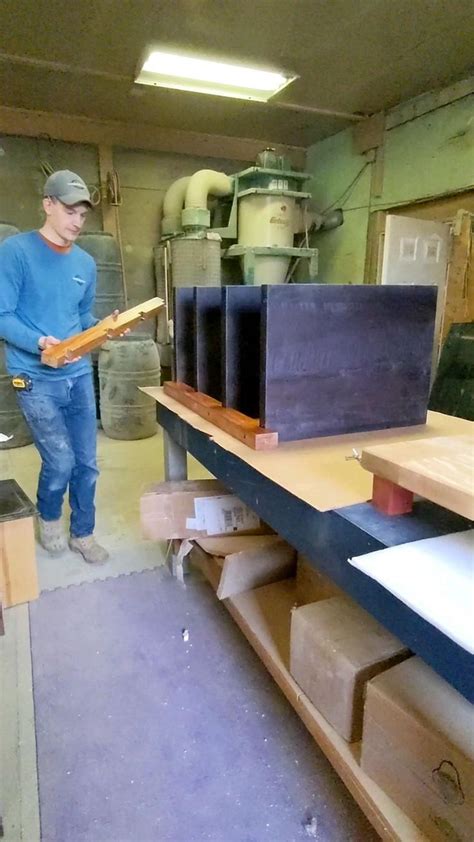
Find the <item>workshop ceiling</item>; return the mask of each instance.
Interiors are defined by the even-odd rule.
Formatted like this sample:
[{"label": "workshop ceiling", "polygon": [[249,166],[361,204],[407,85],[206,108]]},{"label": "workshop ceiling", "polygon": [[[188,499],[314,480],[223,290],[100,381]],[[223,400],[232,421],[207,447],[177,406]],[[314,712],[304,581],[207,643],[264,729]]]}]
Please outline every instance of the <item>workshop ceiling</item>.
[{"label": "workshop ceiling", "polygon": [[[442,87],[469,75],[473,69],[474,11],[472,0],[223,0],[74,0],[2,0],[0,7],[0,100],[6,106],[144,124],[160,127],[253,139],[305,147],[350,125],[348,119],[277,107],[276,102],[354,113],[372,114],[434,88]],[[226,60],[296,72],[301,77],[268,104],[134,85],[135,70],[145,47],[154,44],[201,53]]]}]

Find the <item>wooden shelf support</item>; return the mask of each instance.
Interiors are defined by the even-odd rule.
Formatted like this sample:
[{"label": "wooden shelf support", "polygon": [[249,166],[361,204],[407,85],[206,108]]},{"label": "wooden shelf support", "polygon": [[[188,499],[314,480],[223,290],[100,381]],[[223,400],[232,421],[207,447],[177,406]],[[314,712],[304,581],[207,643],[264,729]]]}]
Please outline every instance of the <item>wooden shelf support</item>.
[{"label": "wooden shelf support", "polygon": [[383,513],[391,516],[405,514],[412,511],[414,493],[406,489],[385,478],[374,475],[373,480],[372,504]]},{"label": "wooden shelf support", "polygon": [[235,410],[223,407],[221,402],[207,395],[196,391],[184,383],[169,381],[164,384],[164,392],[203,418],[255,450],[271,450],[278,446],[278,433],[261,427],[258,419],[253,419]]}]

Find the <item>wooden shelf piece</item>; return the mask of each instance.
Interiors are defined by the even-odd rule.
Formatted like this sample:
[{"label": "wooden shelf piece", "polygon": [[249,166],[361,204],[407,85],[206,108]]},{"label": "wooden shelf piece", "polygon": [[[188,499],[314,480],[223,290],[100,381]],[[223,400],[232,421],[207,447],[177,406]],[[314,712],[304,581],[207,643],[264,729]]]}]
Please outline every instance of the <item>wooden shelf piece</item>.
[{"label": "wooden shelf piece", "polygon": [[164,392],[202,417],[245,444],[255,450],[270,450],[278,447],[278,434],[274,432],[261,427],[258,419],[253,419],[235,410],[223,407],[221,402],[209,396],[196,391],[191,387],[183,383],[169,381],[164,384]]},{"label": "wooden shelf piece", "polygon": [[470,435],[452,435],[392,443],[381,444],[374,447],[364,448],[361,455],[361,465],[373,474],[450,510],[470,520],[474,520],[474,437]]},{"label": "wooden shelf piece", "polygon": [[[223,603],[282,691],[384,842],[428,842],[427,838],[361,768],[359,763],[360,743],[347,743],[334,729],[311,703],[289,672],[290,628],[291,612],[296,602],[296,586],[294,577],[228,597]],[[213,588],[217,591],[222,575],[222,560],[206,554],[199,547],[192,550],[199,567]]]},{"label": "wooden shelf piece", "polygon": [[360,768],[358,760],[359,744],[348,744],[329,724],[311,703],[289,673],[288,665],[290,617],[296,596],[294,580],[288,579],[229,598],[224,603],[232,616],[320,747],[382,839],[388,842],[427,842],[426,837],[411,821]]},{"label": "wooden shelf piece", "polygon": [[115,320],[111,315],[107,317],[94,326],[59,343],[44,350],[41,355],[42,363],[54,368],[59,368],[72,359],[83,356],[101,345],[107,340],[123,334],[125,330],[132,328],[142,321],[155,315],[165,305],[161,298],[152,298],[119,314]]}]

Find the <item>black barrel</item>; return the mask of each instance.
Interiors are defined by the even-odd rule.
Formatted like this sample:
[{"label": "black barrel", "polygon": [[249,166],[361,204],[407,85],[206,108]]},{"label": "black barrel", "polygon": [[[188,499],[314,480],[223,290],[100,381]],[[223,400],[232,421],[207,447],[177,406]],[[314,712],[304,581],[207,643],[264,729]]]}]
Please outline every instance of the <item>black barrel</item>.
[{"label": "black barrel", "polygon": [[157,431],[156,412],[156,401],[139,390],[139,386],[160,386],[160,362],[157,346],[151,338],[143,335],[130,335],[106,342],[99,352],[100,411],[103,430],[110,438],[129,440],[146,438],[154,435]]},{"label": "black barrel", "polygon": [[94,310],[94,314],[99,320],[109,315],[116,309],[123,310],[125,306],[125,297],[123,269],[118,244],[112,235],[106,232],[89,232],[79,236],[76,243],[94,258],[97,268],[97,284]]},{"label": "black barrel", "polygon": [[[13,387],[11,385],[11,376],[6,372],[5,359],[5,343],[0,338],[0,433],[13,437],[8,441],[0,442],[0,450],[29,445],[33,440],[28,426],[19,408]],[[19,229],[8,223],[0,222],[0,243],[11,236],[20,233]]]},{"label": "black barrel", "polygon": [[19,229],[12,225],[12,224],[0,221],[0,243],[9,237],[16,234],[20,233]]},{"label": "black barrel", "polygon": [[[95,301],[93,312],[96,318],[102,319],[111,314],[115,309],[123,310],[125,306],[125,292],[123,270],[119,247],[112,234],[105,232],[87,232],[78,237],[77,244],[94,258],[97,268],[97,283]],[[100,396],[98,370],[98,351],[91,354],[92,360],[95,396],[96,400],[96,416],[100,420]]]}]

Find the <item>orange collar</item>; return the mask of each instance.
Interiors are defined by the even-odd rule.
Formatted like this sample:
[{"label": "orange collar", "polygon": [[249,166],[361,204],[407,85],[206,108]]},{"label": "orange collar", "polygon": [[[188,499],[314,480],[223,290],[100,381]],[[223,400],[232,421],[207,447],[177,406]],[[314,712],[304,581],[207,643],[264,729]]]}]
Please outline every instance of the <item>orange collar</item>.
[{"label": "orange collar", "polygon": [[38,230],[38,233],[41,238],[49,248],[50,248],[55,252],[61,254],[66,254],[70,252],[72,247],[72,243],[65,246],[57,245],[59,244],[54,243],[47,238]]}]

